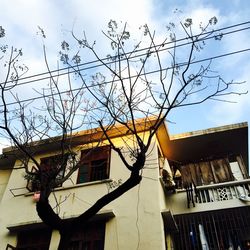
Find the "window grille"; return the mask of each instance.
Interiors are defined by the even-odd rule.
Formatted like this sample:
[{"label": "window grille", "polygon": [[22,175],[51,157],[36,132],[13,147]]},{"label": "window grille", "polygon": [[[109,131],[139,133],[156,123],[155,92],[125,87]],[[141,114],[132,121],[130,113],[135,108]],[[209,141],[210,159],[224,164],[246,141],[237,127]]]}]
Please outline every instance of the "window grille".
[{"label": "window grille", "polygon": [[186,249],[187,250],[202,250],[207,248],[201,246],[201,238],[199,228],[199,224],[203,227],[206,240],[210,250],[229,249],[230,245],[235,249],[239,246],[243,249],[250,249],[250,207],[246,207],[242,208],[239,208],[220,210],[203,213],[198,213],[183,215],[174,216],[180,232],[174,235],[175,249],[180,250]]},{"label": "window grille", "polygon": [[80,250],[84,249],[93,250],[102,250],[104,249],[105,231],[105,221],[100,221],[98,222],[90,223],[84,228],[79,230],[73,234],[70,246],[67,250]]},{"label": "window grille", "polygon": [[28,230],[20,231],[17,236],[17,245],[16,249],[19,250],[35,249],[38,250],[48,250],[49,248],[51,237],[51,230],[47,229],[35,229],[31,230]]}]

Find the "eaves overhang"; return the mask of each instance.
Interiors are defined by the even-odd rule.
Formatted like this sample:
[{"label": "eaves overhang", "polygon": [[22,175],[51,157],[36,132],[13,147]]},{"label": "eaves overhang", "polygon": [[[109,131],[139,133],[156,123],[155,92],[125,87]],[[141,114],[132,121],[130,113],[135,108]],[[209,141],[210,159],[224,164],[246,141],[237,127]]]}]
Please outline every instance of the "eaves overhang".
[{"label": "eaves overhang", "polygon": [[163,148],[164,156],[170,160],[182,163],[189,162],[195,160],[200,160],[215,157],[234,155],[241,155],[248,170],[248,124],[245,122],[241,123],[201,130],[185,133],[173,135],[166,137],[165,143]]},{"label": "eaves overhang", "polygon": [[[87,130],[80,131],[75,133],[71,135],[65,140],[65,144],[70,144],[71,147],[87,144],[95,142],[99,142],[105,140],[107,136],[112,139],[115,138],[129,135],[131,133],[128,128],[129,127],[133,129],[135,125],[137,133],[141,133],[147,131],[158,122],[157,116],[153,116],[151,117],[137,119],[133,122],[128,122],[126,126],[122,124],[116,124],[107,130],[105,135],[103,131],[100,127]],[[27,145],[26,148],[27,150],[31,149],[32,152],[38,155],[43,153],[57,151],[61,146],[62,136],[57,136],[46,139],[35,141]],[[4,169],[13,168],[15,161],[21,154],[19,150],[15,147],[8,147],[3,149],[3,153],[0,157],[0,169]]]},{"label": "eaves overhang", "polygon": [[16,159],[16,155],[14,154],[10,154],[7,156],[3,154],[1,155],[0,156],[0,170],[12,169],[14,166]]},{"label": "eaves overhang", "polygon": [[[171,160],[179,162],[185,162],[207,158],[213,156],[236,154],[241,155],[248,170],[248,123],[241,123],[190,132],[173,135],[169,135],[166,123],[164,121],[160,126],[156,134],[159,143],[165,157]],[[100,128],[89,130],[87,130],[75,133],[70,139],[72,145],[82,145],[90,142],[97,141],[101,138],[106,139]],[[35,142],[31,146],[36,148],[36,153],[48,152],[53,150],[54,151],[60,146],[61,140],[61,136]],[[4,149],[2,155],[0,155],[0,169],[13,168],[15,161],[18,157],[18,151],[14,148],[10,147]],[[153,118],[146,119],[140,119],[136,120],[137,132],[143,132],[148,130],[158,121]],[[108,133],[109,137],[112,138],[127,135],[129,130],[124,126],[114,126]]]}]

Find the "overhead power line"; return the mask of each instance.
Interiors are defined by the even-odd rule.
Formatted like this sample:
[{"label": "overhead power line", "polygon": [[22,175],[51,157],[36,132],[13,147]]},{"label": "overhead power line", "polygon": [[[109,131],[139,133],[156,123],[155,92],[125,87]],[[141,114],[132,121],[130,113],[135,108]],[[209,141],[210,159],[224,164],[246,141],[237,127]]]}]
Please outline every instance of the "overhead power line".
[{"label": "overhead power line", "polygon": [[[48,79],[52,77],[56,77],[73,73],[75,72],[74,68],[81,71],[88,70],[102,66],[99,60],[94,60],[89,62],[83,63],[76,66],[72,66],[56,69],[58,70],[53,70],[29,76],[23,77],[18,79],[19,83],[16,84],[16,86],[32,83]],[[174,41],[167,42],[153,46],[139,49],[132,52],[136,55],[130,58],[132,59],[140,57],[145,56],[150,48],[161,48],[159,51],[161,52],[167,50],[173,49],[173,48],[185,46],[190,44],[193,42],[185,42],[180,44],[175,44],[181,42],[191,39],[187,37],[183,37],[185,38],[178,39]],[[213,33],[217,33],[226,30],[250,24],[250,21],[248,21],[217,29],[212,31]],[[250,26],[242,28],[222,33],[223,36],[243,31],[250,29]],[[207,40],[212,39],[218,36],[218,33],[213,36],[206,37],[206,35],[212,34],[211,31],[203,33],[203,37],[198,41],[203,41]],[[102,61],[106,61],[110,58],[106,57],[101,59]],[[13,81],[4,82],[0,83],[1,84],[10,83]],[[197,34],[190,37],[193,38],[200,34]],[[167,47],[165,46],[174,44],[174,46]],[[115,63],[118,61],[114,61],[108,63]],[[127,54],[131,54],[131,51],[126,53]],[[136,54],[142,52],[142,54]],[[68,72],[62,72],[66,70]]]},{"label": "overhead power line", "polygon": [[[237,54],[248,52],[250,51],[250,48],[245,48],[247,49],[239,50],[211,57],[198,60],[190,62],[190,64],[195,64],[216,59],[222,58],[227,56],[231,56]],[[67,91],[63,91],[59,93],[50,94],[37,97],[30,98],[23,100],[12,102],[6,103],[6,106],[9,106],[21,103],[30,102],[41,99],[53,96],[60,94],[65,94],[69,92]],[[90,88],[106,84],[111,83],[111,81],[107,81],[107,82],[96,84],[89,86],[88,87]],[[158,70],[151,71],[140,75],[144,76],[142,75],[148,75],[157,73],[161,71],[162,70]],[[87,87],[80,87],[82,88],[78,88],[72,89],[73,93],[75,91],[78,91],[82,89],[86,89]],[[182,62],[184,63],[178,63],[178,66],[182,67],[187,65],[187,62]],[[162,69],[163,71],[166,70],[173,69],[173,67],[169,67]],[[1,108],[5,105],[0,105],[0,109]],[[137,76],[135,75],[133,76],[130,77],[133,78]],[[125,80],[129,78],[129,77],[125,78],[123,79]],[[118,81],[120,80],[115,80]]]}]

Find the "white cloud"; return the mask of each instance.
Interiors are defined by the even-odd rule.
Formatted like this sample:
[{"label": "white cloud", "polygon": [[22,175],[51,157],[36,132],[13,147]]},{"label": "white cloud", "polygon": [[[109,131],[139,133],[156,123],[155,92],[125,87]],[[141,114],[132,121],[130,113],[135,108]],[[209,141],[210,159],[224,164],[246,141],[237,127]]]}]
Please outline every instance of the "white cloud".
[{"label": "white cloud", "polygon": [[[138,32],[133,28],[148,22],[152,29],[156,29],[158,35],[161,37],[165,34],[164,26],[170,21],[175,21],[180,22],[178,18],[173,17],[173,8],[178,7],[182,12],[179,16],[181,19],[191,17],[196,25],[201,22],[206,23],[212,16],[217,16],[219,21],[219,27],[223,26],[241,21],[243,17],[247,17],[248,10],[240,8],[240,4],[238,0],[234,0],[234,8],[239,4],[237,9],[232,9],[226,13],[223,6],[219,5],[218,1],[207,1],[195,0],[178,2],[178,6],[176,6],[176,1],[136,0],[109,0],[105,1],[95,0],[73,0],[69,1],[53,0],[14,0],[5,0],[1,2],[1,17],[2,23],[0,23],[6,30],[7,37],[5,41],[18,47],[22,47],[24,51],[24,60],[30,68],[29,75],[45,71],[42,52],[42,44],[39,37],[36,34],[38,25],[44,29],[47,35],[46,44],[48,51],[49,58],[52,68],[56,67],[57,51],[60,45],[60,41],[64,39],[64,35],[74,27],[75,30],[80,36],[85,29],[90,40],[97,40],[101,49],[105,46],[101,34],[101,30],[105,30],[107,23],[110,19],[128,21],[129,26],[134,32]],[[228,119],[228,122],[234,122],[242,119],[247,112],[246,108],[249,108],[249,96],[244,96],[239,99],[239,105],[223,103],[216,104],[210,111],[209,117],[202,113],[199,119],[205,119],[218,125]],[[249,65],[245,64],[246,56],[242,55],[231,60],[229,57],[218,61],[224,74],[227,78],[249,80],[248,73]],[[244,33],[245,35],[233,38],[226,38],[221,45],[221,50],[225,51],[234,50],[241,47],[248,46],[249,36]],[[24,95],[29,92],[26,86]],[[214,53],[220,55],[220,50]]]},{"label": "white cloud", "polygon": [[0,138],[0,154],[2,154],[2,149],[7,147],[11,146],[9,140],[7,138],[1,137]]},{"label": "white cloud", "polygon": [[[231,95],[224,98],[228,100],[236,103],[231,103],[223,102],[217,103],[211,107],[209,114],[210,115],[206,118],[215,124],[215,125],[235,123],[243,121],[249,121],[250,99],[250,92],[246,93],[248,94],[238,95]],[[250,65],[249,63],[244,65],[244,67],[242,75],[239,79],[236,79],[236,81],[241,82],[239,81],[246,82],[241,85],[237,85],[234,87],[234,91],[237,92],[241,92],[243,93],[248,91],[249,89],[249,84],[250,80],[249,71]]]}]

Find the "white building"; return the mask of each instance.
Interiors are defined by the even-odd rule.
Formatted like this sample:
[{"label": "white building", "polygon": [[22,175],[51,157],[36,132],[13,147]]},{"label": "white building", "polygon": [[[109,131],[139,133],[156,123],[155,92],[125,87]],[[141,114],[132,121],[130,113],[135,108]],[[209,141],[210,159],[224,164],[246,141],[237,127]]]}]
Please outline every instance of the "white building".
[{"label": "white building", "polygon": [[[165,124],[160,127],[152,143],[142,175],[143,179],[140,184],[102,209],[91,221],[89,227],[75,235],[72,240],[72,249],[104,249],[108,250],[137,249],[145,250],[166,249],[217,249],[222,239],[225,248],[228,243],[236,244],[232,236],[237,235],[239,241],[242,246],[249,241],[249,232],[250,213],[248,197],[249,185],[248,168],[247,123],[233,125],[170,137]],[[24,168],[11,149],[5,149],[0,161],[0,250],[9,249],[45,249],[56,250],[59,242],[59,233],[55,230],[51,230],[41,222],[36,212],[36,193],[32,192],[31,186],[24,177]],[[58,187],[50,198],[52,205],[62,218],[70,219],[79,215],[93,204],[97,199],[115,188],[130,175],[116,152],[110,149],[109,144],[105,141],[89,155],[82,168],[75,172],[71,178],[64,183],[62,187]],[[56,145],[45,142],[40,142],[36,144],[37,150],[36,160],[45,162],[56,155]],[[90,131],[82,131],[77,138],[75,147],[83,156],[88,148],[83,142]],[[129,137],[124,130],[120,129],[112,132],[113,140],[116,146],[124,147],[124,138]],[[146,139],[147,131],[147,126],[141,130],[141,135]],[[228,171],[229,176],[222,174],[221,166]],[[91,135],[94,141],[98,136]],[[210,174],[208,179],[206,173]],[[225,239],[227,233],[229,237]]]}]

